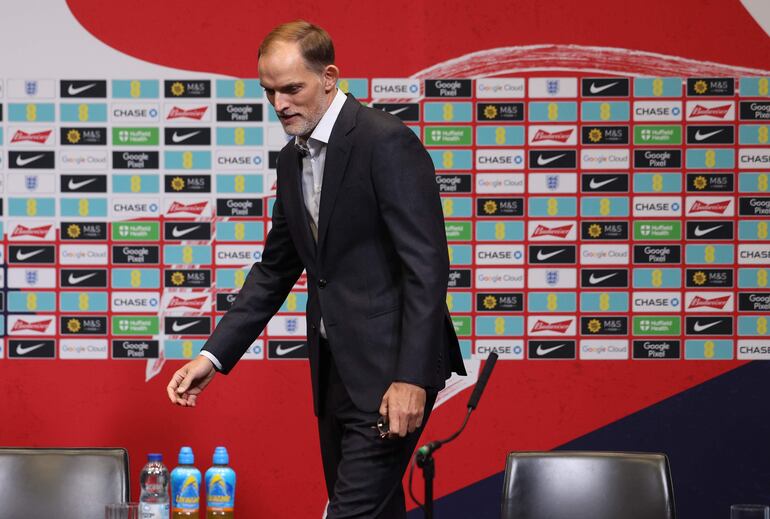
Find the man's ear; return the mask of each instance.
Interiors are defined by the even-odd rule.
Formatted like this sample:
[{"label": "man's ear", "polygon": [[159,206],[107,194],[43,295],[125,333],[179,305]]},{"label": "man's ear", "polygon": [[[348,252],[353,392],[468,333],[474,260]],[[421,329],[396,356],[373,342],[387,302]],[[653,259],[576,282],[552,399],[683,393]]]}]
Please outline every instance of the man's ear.
[{"label": "man's ear", "polygon": [[334,65],[327,65],[324,69],[323,73],[323,77],[324,89],[326,93],[333,91],[336,87],[339,76],[339,69]]}]

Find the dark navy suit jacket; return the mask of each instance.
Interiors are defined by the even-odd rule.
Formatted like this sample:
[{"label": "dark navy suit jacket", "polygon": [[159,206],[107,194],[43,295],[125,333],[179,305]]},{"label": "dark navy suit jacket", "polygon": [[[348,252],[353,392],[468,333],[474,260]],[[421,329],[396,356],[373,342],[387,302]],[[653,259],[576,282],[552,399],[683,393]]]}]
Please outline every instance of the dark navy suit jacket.
[{"label": "dark navy suit jacket", "polygon": [[203,348],[219,358],[224,373],[229,372],[279,308],[305,268],[308,280],[307,329],[315,412],[318,413],[319,385],[319,323],[321,315],[338,372],[354,404],[363,411],[376,411],[387,388],[394,381],[408,382],[430,389],[441,389],[452,371],[465,375],[463,360],[445,301],[449,267],[442,210],[432,161],[417,136],[395,116],[363,106],[349,95],[333,128],[326,151],[318,230],[318,244],[312,237],[301,188],[301,161],[291,141],[279,154],[277,170],[277,195],[261,262],[254,263],[231,309],[226,313]]}]

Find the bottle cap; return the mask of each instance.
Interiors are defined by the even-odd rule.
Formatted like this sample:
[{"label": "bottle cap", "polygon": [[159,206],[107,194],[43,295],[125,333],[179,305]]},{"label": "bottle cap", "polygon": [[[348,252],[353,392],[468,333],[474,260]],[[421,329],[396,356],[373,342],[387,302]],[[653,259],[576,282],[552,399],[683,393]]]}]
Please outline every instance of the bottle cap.
[{"label": "bottle cap", "polygon": [[162,461],[162,454],[158,453],[149,453],[147,456],[148,461],[152,462],[157,461]]},{"label": "bottle cap", "polygon": [[180,450],[178,458],[178,463],[184,465],[192,465],[194,462],[194,455],[191,447],[187,446],[183,446]]},{"label": "bottle cap", "polygon": [[217,465],[227,465],[229,462],[229,456],[226,448],[222,446],[215,447],[215,450],[213,456],[213,463]]}]

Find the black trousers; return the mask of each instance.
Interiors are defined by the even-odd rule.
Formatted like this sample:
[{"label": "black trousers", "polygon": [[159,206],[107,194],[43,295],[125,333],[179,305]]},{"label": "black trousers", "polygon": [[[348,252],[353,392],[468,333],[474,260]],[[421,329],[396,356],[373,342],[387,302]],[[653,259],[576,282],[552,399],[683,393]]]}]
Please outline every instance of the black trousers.
[{"label": "black trousers", "polygon": [[321,451],[329,502],[327,519],[365,518],[370,519],[405,519],[406,507],[402,479],[437,396],[437,391],[428,391],[422,427],[403,438],[381,439],[375,426],[380,414],[360,411],[352,402],[340,377],[326,341],[321,338],[320,375],[321,396],[318,422]]}]

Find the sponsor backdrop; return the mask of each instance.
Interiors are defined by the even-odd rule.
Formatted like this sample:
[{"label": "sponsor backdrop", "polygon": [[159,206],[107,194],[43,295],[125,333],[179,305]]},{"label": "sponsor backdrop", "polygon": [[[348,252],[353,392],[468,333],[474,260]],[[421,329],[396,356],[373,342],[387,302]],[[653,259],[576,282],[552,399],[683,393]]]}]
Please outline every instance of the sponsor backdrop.
[{"label": "sponsor backdrop", "polygon": [[448,11],[436,1],[370,7],[369,17],[340,6],[300,2],[279,8],[239,1],[213,11],[210,4],[141,3],[129,9],[95,1],[6,2],[1,9],[0,126],[0,264],[0,445],[120,445],[129,448],[135,477],[147,451],[162,451],[171,467],[179,445],[193,445],[200,468],[207,466],[214,445],[228,445],[239,478],[237,503],[240,517],[320,517],[325,501],[308,380],[304,276],[231,377],[218,377],[194,410],[172,408],[163,391],[172,371],[197,354],[263,250],[275,194],[275,159],[286,138],[255,77],[255,46],[274,24],[302,15],[327,27],[335,38],[342,75],[339,88],[403,120],[424,142],[434,162],[444,210],[451,265],[447,300],[471,376],[450,381],[424,439],[444,437],[460,422],[469,388],[490,351],[502,358],[479,410],[463,437],[439,455],[437,487],[441,517],[497,517],[504,457],[507,451],[571,448],[666,451],[671,457],[681,517],[724,517],[732,501],[770,502],[769,427],[764,419],[770,352],[770,84],[767,6],[733,2],[596,2],[584,5],[487,0]]}]

